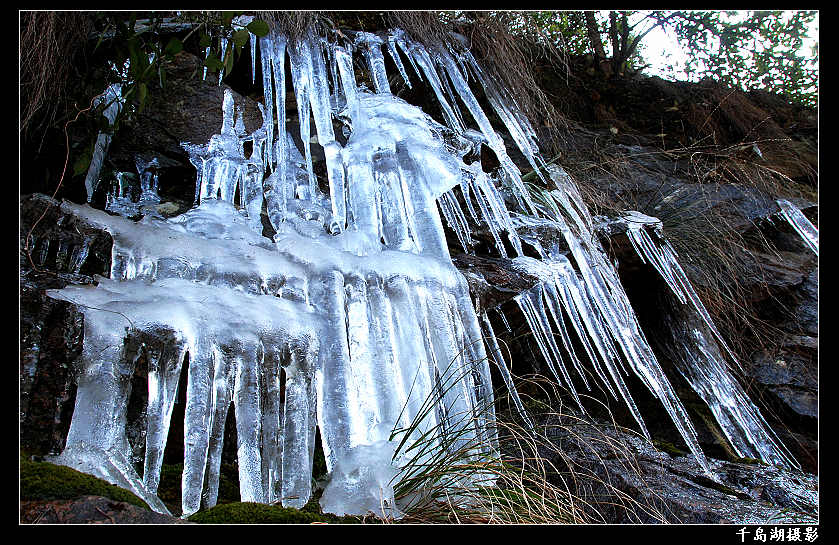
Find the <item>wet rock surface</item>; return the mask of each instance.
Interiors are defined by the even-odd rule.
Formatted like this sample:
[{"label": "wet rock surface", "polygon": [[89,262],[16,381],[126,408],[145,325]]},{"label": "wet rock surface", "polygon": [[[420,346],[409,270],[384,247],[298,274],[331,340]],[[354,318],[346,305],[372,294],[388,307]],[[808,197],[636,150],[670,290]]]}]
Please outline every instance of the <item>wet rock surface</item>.
[{"label": "wet rock surface", "polygon": [[[553,415],[545,420],[545,431],[549,441],[540,453],[557,467],[568,467],[579,476],[576,481],[566,478],[564,482],[575,482],[571,492],[587,502],[610,523],[746,524],[793,523],[812,523],[818,520],[818,477],[811,474],[785,470],[750,460],[740,463],[709,459],[712,475],[706,475],[693,457],[684,453],[665,453],[642,438],[607,425],[589,424],[577,419]],[[559,473],[549,478],[558,483]]]}]

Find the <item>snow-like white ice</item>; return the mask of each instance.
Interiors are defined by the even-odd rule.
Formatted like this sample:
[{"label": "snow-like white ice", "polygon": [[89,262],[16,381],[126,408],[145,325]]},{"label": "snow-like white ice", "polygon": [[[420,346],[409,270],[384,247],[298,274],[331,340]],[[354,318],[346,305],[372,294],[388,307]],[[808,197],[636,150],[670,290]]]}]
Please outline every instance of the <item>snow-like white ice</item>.
[{"label": "snow-like white ice", "polygon": [[[113,234],[111,278],[98,278],[98,286],[73,286],[48,292],[53,297],[77,303],[85,312],[85,337],[74,416],[65,449],[57,460],[133,490],[156,510],[166,512],[156,493],[180,373],[187,366],[182,509],[185,516],[216,503],[225,422],[232,403],[236,417],[241,500],[301,507],[310,497],[315,432],[319,430],[330,478],[320,503],[328,512],[400,516],[393,480],[410,460],[405,447],[421,439],[433,448],[466,450],[476,457],[493,458],[498,452],[489,362],[493,361],[526,425],[535,429],[519,398],[486,309],[476,312],[464,277],[452,265],[440,212],[466,252],[472,249],[476,224],[490,231],[498,254],[542,282],[515,298],[554,376],[577,398],[577,382],[588,388],[595,379],[627,405],[647,433],[624,379],[632,371],[662,403],[698,460],[705,463],[693,426],[643,334],[614,267],[597,240],[592,221],[570,177],[557,166],[546,167],[539,156],[533,130],[507,93],[487,77],[467,49],[423,46],[398,30],[385,34],[356,33],[339,42],[311,34],[291,41],[276,31],[258,40],[265,101],[262,128],[247,134],[230,91],[225,92],[222,130],[207,142],[182,143],[197,171],[194,208],[169,220],[159,215],[155,161],[137,161],[138,178],[118,175],[105,212],[64,202],[63,207]],[[760,415],[717,359],[686,358],[681,371],[711,407],[738,451],[782,463],[760,423]],[[713,337],[684,348],[690,353],[712,340],[724,344],[666,243],[652,241],[644,227],[627,231],[640,254],[654,265],[682,302],[690,302]],[[550,215],[535,204],[468,82],[478,83],[521,152],[544,180],[553,180],[559,213]],[[148,365],[148,402],[144,460],[133,460],[126,432],[126,413],[135,366],[142,354]],[[384,48],[409,86],[408,65],[439,99],[445,126],[391,93]],[[286,61],[292,76],[302,151],[296,147],[286,122]],[[312,124],[326,160],[329,193],[321,191],[312,165]],[[490,174],[463,158],[485,146],[493,150],[502,167]],[[352,56],[365,60],[375,93],[358,81]],[[524,257],[523,242],[537,249],[540,259]],[[560,234],[551,240],[538,235],[544,228]],[[276,233],[268,239],[263,215]]]}]

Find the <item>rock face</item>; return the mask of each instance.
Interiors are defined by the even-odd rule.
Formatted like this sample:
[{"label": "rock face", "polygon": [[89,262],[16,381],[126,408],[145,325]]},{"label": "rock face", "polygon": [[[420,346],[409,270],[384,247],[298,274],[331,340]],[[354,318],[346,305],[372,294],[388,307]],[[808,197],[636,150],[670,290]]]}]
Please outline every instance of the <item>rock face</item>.
[{"label": "rock face", "polygon": [[[573,483],[571,493],[590,504],[593,511],[610,522],[620,523],[744,524],[789,523],[817,522],[818,517],[818,477],[811,475],[788,471],[758,463],[736,463],[709,459],[714,478],[707,476],[692,456],[676,452],[672,454],[660,451],[642,438],[610,426],[591,423],[579,417],[552,415],[543,421],[549,441],[540,450],[540,454],[560,471],[548,478],[557,485],[561,478]],[[578,475],[576,479],[567,478],[574,472]],[[563,468],[568,468],[569,475],[563,475]]]},{"label": "rock face", "polygon": [[[75,399],[75,384],[73,380],[73,363],[81,352],[83,339],[83,313],[73,305],[47,297],[44,290],[64,287],[69,283],[82,284],[92,283],[94,274],[109,275],[112,237],[106,232],[88,225],[77,217],[61,212],[57,202],[45,196],[36,194],[21,199],[20,314],[21,337],[20,342],[20,405],[21,447],[34,454],[58,453],[64,446]],[[29,235],[31,254],[25,251],[25,240]]]}]

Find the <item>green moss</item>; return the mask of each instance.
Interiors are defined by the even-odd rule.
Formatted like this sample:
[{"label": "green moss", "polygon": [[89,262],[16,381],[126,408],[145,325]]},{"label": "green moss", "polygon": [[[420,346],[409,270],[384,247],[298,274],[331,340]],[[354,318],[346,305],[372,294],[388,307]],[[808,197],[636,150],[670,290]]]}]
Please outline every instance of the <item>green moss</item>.
[{"label": "green moss", "polygon": [[25,454],[21,453],[20,460],[20,498],[26,500],[42,500],[73,499],[86,495],[101,496],[128,503],[149,509],[148,505],[134,494],[126,490],[91,475],[86,474],[67,467],[45,462],[38,462],[30,460]]},{"label": "green moss", "polygon": [[205,524],[310,524],[320,522],[337,524],[360,523],[359,519],[355,517],[342,517],[277,506],[246,502],[238,502],[219,505],[205,511],[201,511],[189,517],[188,521]]},{"label": "green moss", "polygon": [[742,464],[755,465],[769,465],[764,462],[758,459],[751,458],[747,457],[739,457],[732,460],[733,462]]},{"label": "green moss", "polygon": [[672,456],[677,457],[687,456],[689,453],[679,448],[672,443],[657,439],[653,439],[653,444],[658,450],[666,453]]},{"label": "green moss", "polygon": [[690,477],[694,482],[702,486],[719,491],[725,494],[737,497],[744,500],[752,500],[753,498],[747,494],[717,482],[707,477],[701,476]]}]

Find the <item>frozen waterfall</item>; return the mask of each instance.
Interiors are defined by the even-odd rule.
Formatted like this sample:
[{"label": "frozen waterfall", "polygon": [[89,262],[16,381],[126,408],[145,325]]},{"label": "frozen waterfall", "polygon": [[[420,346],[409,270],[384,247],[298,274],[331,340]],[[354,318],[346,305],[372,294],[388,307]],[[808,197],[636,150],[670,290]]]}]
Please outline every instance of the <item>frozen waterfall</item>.
[{"label": "frozen waterfall", "polygon": [[[392,482],[407,460],[398,446],[429,437],[443,448],[467,448],[478,459],[498,456],[489,361],[494,362],[525,422],[535,429],[522,404],[484,308],[476,311],[465,279],[452,264],[444,231],[444,219],[468,253],[476,224],[488,228],[498,253],[541,282],[516,300],[555,378],[577,397],[576,385],[598,380],[627,404],[644,433],[646,429],[624,381],[629,372],[636,374],[664,406],[700,463],[705,463],[692,424],[644,336],[614,268],[596,238],[592,221],[570,178],[558,167],[544,167],[531,126],[467,51],[446,47],[428,48],[396,30],[386,34],[355,33],[336,41],[311,34],[294,41],[274,32],[258,40],[265,99],[262,128],[248,134],[229,91],[225,92],[222,129],[207,142],[183,142],[197,173],[194,208],[169,220],[156,213],[157,182],[151,162],[138,162],[141,188],[128,187],[134,177],[119,178],[107,200],[109,213],[64,202],[63,207],[111,233],[114,241],[110,278],[98,278],[97,286],[68,286],[49,295],[80,305],[86,317],[75,410],[65,450],[57,460],[133,490],[158,512],[167,510],[156,494],[180,373],[187,366],[182,509],[185,516],[216,503],[225,424],[230,408],[235,412],[241,498],[301,508],[310,498],[315,433],[319,429],[330,479],[320,502],[327,512],[400,516]],[[771,462],[784,462],[763,429],[759,415],[719,361],[693,359],[681,370],[712,408],[734,444]],[[522,153],[543,179],[554,181],[561,214],[547,215],[533,200],[470,85],[478,84]],[[681,301],[692,304],[718,344],[725,345],[666,244],[653,243],[643,228],[628,230],[637,251],[654,265]],[[148,364],[148,401],[144,460],[133,460],[126,436],[126,411],[135,367],[141,355]],[[441,106],[445,125],[392,94],[384,50],[408,86],[410,74],[430,87]],[[286,128],[286,62],[297,107],[301,151]],[[483,145],[494,151],[502,166],[493,174],[463,158]],[[312,165],[312,141],[323,147],[329,191],[320,187]],[[534,232],[544,225],[560,232],[562,244],[547,245]],[[374,93],[358,81],[353,56],[365,60]],[[540,260],[524,256],[523,241],[538,249]],[[277,234],[263,237],[264,214]],[[346,140],[333,124],[343,122]]]}]

